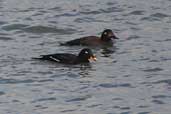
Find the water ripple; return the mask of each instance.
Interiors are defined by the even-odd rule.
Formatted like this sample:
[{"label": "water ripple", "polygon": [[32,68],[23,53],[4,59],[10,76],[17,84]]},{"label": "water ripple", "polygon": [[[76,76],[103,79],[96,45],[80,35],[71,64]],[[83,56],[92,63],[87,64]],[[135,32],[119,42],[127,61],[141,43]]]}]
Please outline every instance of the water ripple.
[{"label": "water ripple", "polygon": [[163,70],[164,69],[160,68],[156,67],[158,68],[149,68],[142,71],[149,72],[158,72]]},{"label": "water ripple", "polygon": [[79,13],[65,13],[61,14],[55,15],[56,18],[60,17],[64,17],[62,16],[66,17],[64,16],[69,17],[80,15],[79,14]]},{"label": "water ripple", "polygon": [[58,11],[62,11],[61,7],[56,6],[52,8],[47,9],[49,10]]},{"label": "water ripple", "polygon": [[0,96],[6,94],[4,92],[0,91]]},{"label": "water ripple", "polygon": [[4,30],[9,31],[16,30],[20,29],[20,30],[28,26],[29,25],[21,24],[8,24],[10,25],[5,25],[1,28]]},{"label": "water ripple", "polygon": [[128,37],[127,40],[137,39],[141,37],[137,35],[132,35]]},{"label": "water ripple", "polygon": [[158,104],[165,104],[163,101],[159,100],[152,100],[153,103]]},{"label": "water ripple", "polygon": [[57,99],[55,97],[52,97],[48,98],[43,98],[37,99],[31,102],[33,103],[46,101],[55,101]]},{"label": "water ripple", "polygon": [[3,36],[4,37],[0,37],[0,40],[6,41],[10,40],[14,40],[12,38]]},{"label": "water ripple", "polygon": [[115,1],[110,2],[112,1],[105,3],[110,6],[117,4],[117,2]]},{"label": "water ripple", "polygon": [[86,107],[91,108],[97,107],[103,105],[101,104],[94,104]]},{"label": "water ripple", "polygon": [[[129,111],[125,112],[121,112],[120,114],[131,114],[131,112]],[[108,114],[112,114],[114,113],[110,113]]]},{"label": "water ripple", "polygon": [[109,88],[123,87],[132,87],[131,84],[128,83],[118,84],[105,83],[103,84],[99,84],[100,87]]},{"label": "water ripple", "polygon": [[41,105],[35,105],[36,108],[40,109],[44,109],[49,108]]},{"label": "water ripple", "polygon": [[30,26],[32,27],[28,27],[23,29],[25,32],[38,33],[52,33],[63,34],[61,35],[66,34],[72,34],[76,32],[76,30],[74,29],[69,28],[61,29],[54,27],[40,26]]},{"label": "water ripple", "polygon": [[61,111],[63,113],[72,112],[78,110],[76,109],[70,109]]},{"label": "water ripple", "polygon": [[33,83],[35,81],[31,79],[23,80],[9,79],[0,79],[0,84],[13,84],[26,83]]},{"label": "water ripple", "polygon": [[171,79],[168,79],[164,80],[160,80],[152,83],[157,84],[164,83],[170,85],[171,85]]},{"label": "water ripple", "polygon": [[76,98],[71,99],[66,101],[67,102],[75,102],[87,100],[89,98],[91,98],[91,95],[85,95],[87,96],[83,96]]},{"label": "water ripple", "polygon": [[128,14],[130,15],[144,15],[144,12],[146,11],[140,10],[135,10],[137,11],[133,11]]},{"label": "water ripple", "polygon": [[80,14],[86,14],[84,15],[95,14],[100,14],[102,12],[100,11],[80,11]]},{"label": "water ripple", "polygon": [[43,82],[41,83],[46,82],[53,82],[55,80],[49,79],[43,79],[45,80],[40,80],[36,82]]},{"label": "water ripple", "polygon": [[76,18],[74,21],[78,23],[79,23],[90,22],[88,23],[93,22],[106,22],[104,20],[100,20],[93,18],[87,17],[83,17],[85,18]]},{"label": "water ripple", "polygon": [[154,14],[149,15],[151,16],[141,18],[141,20],[154,21],[159,21],[164,18],[169,17],[171,16],[169,15],[168,15],[161,13],[156,13]]},{"label": "water ripple", "polygon": [[138,112],[140,113],[136,113],[139,114],[150,114],[152,112]]},{"label": "water ripple", "polygon": [[120,12],[124,11],[124,9],[117,7],[112,7],[105,9],[101,9],[99,10],[103,13],[107,13]]},{"label": "water ripple", "polygon": [[152,98],[171,98],[171,96],[163,95],[154,95],[156,96],[152,96]]},{"label": "water ripple", "polygon": [[152,17],[160,18],[171,17],[169,15],[162,13],[157,13],[149,15]]},{"label": "water ripple", "polygon": [[2,21],[0,21],[0,25],[6,24],[6,22]]}]

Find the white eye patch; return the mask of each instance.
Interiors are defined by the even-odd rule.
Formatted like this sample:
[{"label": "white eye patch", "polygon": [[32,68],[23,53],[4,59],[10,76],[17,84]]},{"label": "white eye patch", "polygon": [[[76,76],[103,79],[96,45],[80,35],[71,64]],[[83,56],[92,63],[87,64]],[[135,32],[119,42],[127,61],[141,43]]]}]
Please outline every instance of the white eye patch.
[{"label": "white eye patch", "polygon": [[104,35],[107,35],[107,32],[104,32]]},{"label": "white eye patch", "polygon": [[85,54],[88,54],[87,50],[86,52],[85,50]]}]

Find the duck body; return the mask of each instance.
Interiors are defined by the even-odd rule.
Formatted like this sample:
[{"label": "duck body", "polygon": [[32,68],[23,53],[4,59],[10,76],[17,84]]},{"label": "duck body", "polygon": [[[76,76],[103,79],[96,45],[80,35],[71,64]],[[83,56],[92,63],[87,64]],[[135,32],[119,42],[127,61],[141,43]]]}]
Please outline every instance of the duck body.
[{"label": "duck body", "polygon": [[62,45],[67,45],[72,46],[76,45],[91,46],[96,46],[99,45],[97,46],[101,45],[105,45],[106,43],[113,44],[113,42],[112,41],[106,42],[102,42],[104,41],[100,40],[100,37],[94,36],[88,36],[86,37],[85,37],[77,39],[72,40],[65,43]]},{"label": "duck body", "polygon": [[118,39],[110,29],[105,29],[107,30],[104,30],[101,36],[102,37],[94,36],[88,36],[76,39],[69,41],[66,42],[61,44],[62,45],[66,45],[71,46],[78,45],[93,46],[108,45],[113,45],[114,42],[113,39]]},{"label": "duck body", "polygon": [[40,58],[37,59],[43,60],[47,60],[60,63],[72,64],[76,64],[76,62],[77,56],[73,54],[65,53],[59,53],[55,54],[43,55],[42,54]]},{"label": "duck body", "polygon": [[95,57],[90,49],[85,48],[83,49],[82,49],[78,55],[71,54],[69,53],[58,53],[54,54],[42,55],[38,58],[34,58],[32,59],[46,60],[60,63],[69,64],[74,64],[85,63],[89,63],[89,60],[94,60],[95,62],[96,58],[97,57]]}]

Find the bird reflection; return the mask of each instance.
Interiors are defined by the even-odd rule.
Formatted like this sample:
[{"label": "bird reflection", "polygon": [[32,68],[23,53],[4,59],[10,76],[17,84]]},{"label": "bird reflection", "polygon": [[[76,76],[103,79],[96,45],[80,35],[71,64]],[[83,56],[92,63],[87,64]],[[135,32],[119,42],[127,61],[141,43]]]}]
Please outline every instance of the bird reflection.
[{"label": "bird reflection", "polygon": [[101,55],[102,53],[103,57],[110,57],[111,55],[111,54],[115,53],[117,48],[115,47],[111,47],[113,48],[102,48]]}]

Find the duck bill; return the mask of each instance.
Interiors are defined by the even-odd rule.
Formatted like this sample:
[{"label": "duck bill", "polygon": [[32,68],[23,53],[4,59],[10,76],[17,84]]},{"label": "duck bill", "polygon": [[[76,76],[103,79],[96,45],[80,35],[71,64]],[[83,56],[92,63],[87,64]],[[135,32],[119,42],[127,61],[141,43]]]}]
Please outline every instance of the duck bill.
[{"label": "duck bill", "polygon": [[120,39],[118,37],[114,36],[110,37],[114,39]]},{"label": "duck bill", "polygon": [[108,37],[115,39],[119,39],[120,38],[116,37],[114,33],[110,33],[109,32]]},{"label": "duck bill", "polygon": [[96,55],[95,57],[94,55],[90,57],[89,60],[92,61],[97,61]]},{"label": "duck bill", "polygon": [[119,38],[115,36],[114,39],[119,39]]}]

